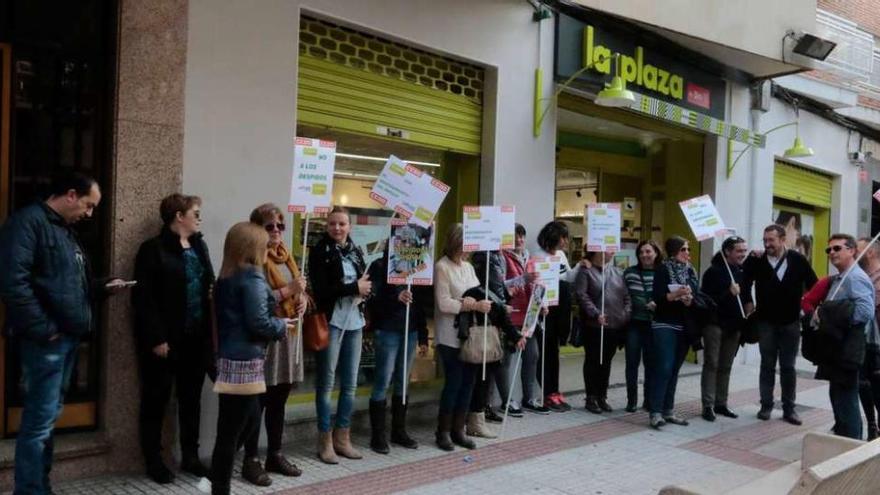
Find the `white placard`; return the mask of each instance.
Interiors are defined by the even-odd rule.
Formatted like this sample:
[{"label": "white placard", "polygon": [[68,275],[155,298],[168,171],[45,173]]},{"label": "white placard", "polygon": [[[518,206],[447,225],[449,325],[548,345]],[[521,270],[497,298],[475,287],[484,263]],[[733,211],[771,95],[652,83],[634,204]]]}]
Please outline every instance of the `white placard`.
[{"label": "white placard", "polygon": [[542,300],[545,299],[545,287],[540,285],[536,285],[532,292],[527,311],[521,331],[522,337],[531,338],[535,330],[537,322],[543,306]]},{"label": "white placard", "polygon": [[323,141],[316,139],[297,137],[295,141],[294,160],[292,168],[292,173],[288,211],[294,213],[304,213],[317,214],[329,212],[332,206],[332,191],[336,149],[336,143],[332,141]]},{"label": "white placard", "polygon": [[448,185],[417,168],[400,160],[397,156],[391,155],[373,186],[369,196],[384,207],[395,211],[410,222],[426,228],[430,227],[437,212],[450,189]]},{"label": "white placard", "polygon": [[720,234],[725,234],[727,230],[710,196],[704,195],[699,197],[693,198],[679,203],[681,209],[696,239],[700,241],[712,238]]},{"label": "white placard", "polygon": [[465,206],[463,210],[463,248],[464,252],[491,251],[514,248],[515,218],[515,206],[503,205],[505,206]]},{"label": "white placard", "polygon": [[620,247],[621,213],[621,203],[594,203],[587,206],[586,218],[587,226],[587,238],[586,243],[588,251],[597,252],[618,251]]},{"label": "white placard", "polygon": [[535,284],[545,287],[543,305],[548,306],[555,306],[559,304],[560,265],[561,261],[561,256],[550,256],[548,257],[533,257],[529,263],[529,271],[536,275]]},{"label": "white placard", "polygon": [[391,223],[388,250],[387,282],[391,284],[400,285],[410,284],[415,285],[433,285],[434,255],[434,236],[435,230],[433,225],[426,228],[400,219],[394,218]]}]

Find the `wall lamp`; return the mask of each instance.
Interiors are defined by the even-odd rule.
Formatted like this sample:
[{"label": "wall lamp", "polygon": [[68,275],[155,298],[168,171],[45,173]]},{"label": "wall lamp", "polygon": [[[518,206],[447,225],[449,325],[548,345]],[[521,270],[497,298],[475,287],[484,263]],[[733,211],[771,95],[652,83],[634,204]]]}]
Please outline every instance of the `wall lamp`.
[{"label": "wall lamp", "polygon": [[[610,84],[606,83],[605,88],[599,92],[594,102],[600,106],[624,108],[629,107],[635,102],[635,97],[632,91],[627,90],[625,80],[620,76],[619,57],[619,52],[601,59],[595,63],[601,63],[611,58],[614,64],[614,75]],[[571,85],[575,79],[593,67],[586,66],[581,68],[569,77],[557,90],[551,98],[540,98],[543,91],[543,71],[539,68],[535,70],[535,87],[533,125],[534,137],[539,137],[541,133],[541,126],[543,121],[550,109],[564,89]],[[542,103],[546,100],[551,100],[542,110]]]},{"label": "wall lamp", "polygon": [[[805,146],[799,135],[799,120],[780,125],[764,132],[764,136],[773,132],[786,127],[795,126],[796,132],[793,146],[784,151],[784,156],[788,158],[799,158],[812,156],[814,153],[812,148]],[[738,153],[734,160],[733,140],[728,139],[727,177],[730,178],[736,165],[746,152],[750,150],[753,146],[749,145]]]}]

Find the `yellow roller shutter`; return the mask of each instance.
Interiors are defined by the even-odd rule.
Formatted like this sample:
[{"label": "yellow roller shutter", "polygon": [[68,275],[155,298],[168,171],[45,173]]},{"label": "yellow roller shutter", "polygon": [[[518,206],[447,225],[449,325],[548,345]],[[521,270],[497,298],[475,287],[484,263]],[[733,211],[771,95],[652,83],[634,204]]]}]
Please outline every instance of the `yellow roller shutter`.
[{"label": "yellow roller shutter", "polygon": [[317,20],[305,18],[301,21],[297,103],[297,120],[302,123],[366,135],[379,136],[466,154],[479,154],[481,149],[482,100],[482,69]]},{"label": "yellow roller shutter", "polygon": [[822,208],[830,208],[832,204],[832,177],[808,169],[777,161],[774,170],[774,196],[776,197]]}]

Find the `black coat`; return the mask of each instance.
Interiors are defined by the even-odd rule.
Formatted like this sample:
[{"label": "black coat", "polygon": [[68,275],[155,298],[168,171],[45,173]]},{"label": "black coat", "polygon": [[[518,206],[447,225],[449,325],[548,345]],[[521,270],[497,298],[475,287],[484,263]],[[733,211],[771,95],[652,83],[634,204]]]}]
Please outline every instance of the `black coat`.
[{"label": "black coat", "polygon": [[[487,321],[501,331],[503,343],[508,350],[512,350],[514,345],[521,337],[520,329],[515,327],[512,323],[503,300],[490,291],[488,298],[492,304]],[[458,329],[458,336],[461,341],[466,340],[469,335],[469,330],[472,325],[482,325],[484,318],[483,313],[473,311],[469,312],[463,312],[458,315],[456,322]],[[467,290],[462,294],[462,298],[469,297],[479,301],[487,298],[484,287],[477,286]]]},{"label": "black coat", "polygon": [[[406,285],[387,284],[387,251],[384,257],[372,263],[370,270],[370,279],[372,283],[372,296],[368,301],[368,308],[370,316],[370,325],[375,330],[390,331],[402,333],[406,325],[406,316],[407,306],[399,301],[398,296],[406,289]],[[433,302],[433,292],[430,286],[412,286],[413,301],[409,308],[410,314],[409,327],[411,331],[418,331],[418,341],[420,345],[427,345],[428,341],[427,322],[427,314]]]},{"label": "black coat", "polygon": [[[723,330],[741,330],[745,323],[737,298],[730,291],[731,279],[725,263],[719,253],[714,256],[710,267],[703,275],[701,290],[717,304],[717,321]],[[744,272],[741,266],[729,265],[735,282],[740,285],[741,292],[740,296],[743,306],[751,301],[751,291],[745,280]]]},{"label": "black coat", "polygon": [[746,277],[746,285],[755,285],[755,318],[773,324],[788,324],[798,321],[800,313],[800,302],[803,294],[811,288],[818,280],[816,275],[809,263],[804,256],[789,248],[786,252],[787,267],[781,282],[769,262],[765,253],[762,257],[749,257],[744,264],[744,270]]},{"label": "black coat", "polygon": [[207,247],[201,234],[197,233],[189,238],[190,247],[195,250],[203,267],[202,292],[202,320],[200,325],[193,329],[186,329],[187,284],[184,253],[179,236],[164,226],[159,235],[142,243],[138,252],[135,264],[135,279],[138,283],[132,290],[132,303],[134,311],[134,325],[138,347],[143,352],[149,352],[156,346],[167,342],[172,349],[185,336],[192,339],[207,338],[211,336],[212,314],[210,306],[211,292],[215,278]]},{"label": "black coat", "polygon": [[[499,251],[491,251],[489,254],[489,290],[500,299],[506,302],[510,300],[510,296],[506,288],[504,283],[506,279],[506,261],[503,254]],[[486,287],[486,252],[480,251],[472,254],[470,260],[473,266],[478,279],[482,287]]]},{"label": "black coat", "polygon": [[[103,281],[93,280],[87,257],[74,230],[61,217],[44,203],[40,202],[23,208],[12,215],[0,230],[0,298],[6,306],[6,329],[9,335],[39,341],[44,341],[59,333],[80,337],[89,333],[93,327],[92,306],[94,296],[103,294]],[[81,260],[77,260],[76,252],[81,253]]]},{"label": "black coat", "polygon": [[326,315],[328,322],[332,320],[333,311],[337,300],[344,297],[359,295],[357,280],[348,284],[344,283],[344,270],[342,264],[342,250],[351,251],[355,258],[356,278],[360,279],[366,269],[363,253],[349,238],[346,244],[343,248],[325,233],[315,247],[310,250],[308,260],[308,278],[318,310]]},{"label": "black coat", "polygon": [[814,363],[818,365],[816,378],[847,384],[856,384],[858,370],[863,366],[865,355],[866,339],[863,325],[853,325],[851,321],[854,308],[852,300],[844,300],[825,301],[819,308],[820,325],[818,330],[805,330],[805,344],[812,339],[811,343],[807,344],[807,349],[812,348],[814,352],[805,352]]}]

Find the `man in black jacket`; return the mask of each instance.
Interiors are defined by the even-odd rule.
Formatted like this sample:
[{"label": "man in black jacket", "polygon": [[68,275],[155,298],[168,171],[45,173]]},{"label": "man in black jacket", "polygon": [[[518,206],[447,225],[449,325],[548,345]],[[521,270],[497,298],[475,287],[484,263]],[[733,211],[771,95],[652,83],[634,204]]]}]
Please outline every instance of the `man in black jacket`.
[{"label": "man in black jacket", "polygon": [[117,278],[106,284],[92,280],[85,252],[72,227],[74,223],[91,216],[101,199],[101,192],[95,180],[82,174],[74,173],[57,177],[52,181],[49,199],[23,208],[11,216],[0,231],[0,257],[6,266],[0,271],[0,297],[6,305],[6,330],[18,346],[22,365],[22,378],[25,392],[21,425],[16,442],[15,461],[15,494],[51,493],[49,474],[52,462],[54,425],[63,407],[63,398],[75,366],[79,342],[93,329],[92,305],[95,296],[104,291],[116,290],[124,285]]},{"label": "man in black jacket", "polygon": [[765,251],[761,257],[751,257],[745,261],[746,285],[754,284],[756,300],[755,324],[759,325],[759,347],[761,355],[760,386],[761,408],[757,415],[760,420],[769,420],[774,402],[773,398],[777,358],[779,362],[783,412],[783,420],[798,426],[802,423],[795,410],[796,384],[795,364],[800,340],[800,328],[799,321],[801,296],[817,282],[817,276],[804,255],[785,248],[786,236],[784,226],[770,225],[764,229],[763,240]]}]

